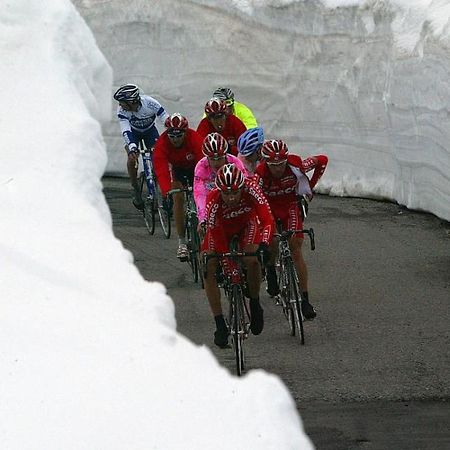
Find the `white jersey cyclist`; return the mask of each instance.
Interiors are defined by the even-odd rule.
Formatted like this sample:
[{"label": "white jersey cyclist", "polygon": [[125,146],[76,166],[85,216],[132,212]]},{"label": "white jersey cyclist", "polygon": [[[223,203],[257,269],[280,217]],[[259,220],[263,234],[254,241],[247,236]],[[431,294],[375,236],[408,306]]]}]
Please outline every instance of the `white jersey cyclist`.
[{"label": "white jersey cyclist", "polygon": [[125,144],[128,146],[128,151],[135,151],[142,139],[148,147],[153,147],[155,141],[160,136],[155,126],[156,117],[163,126],[166,119],[169,115],[157,100],[147,95],[140,95],[140,104],[137,108],[137,111],[126,110],[119,104],[117,111],[117,115]]}]

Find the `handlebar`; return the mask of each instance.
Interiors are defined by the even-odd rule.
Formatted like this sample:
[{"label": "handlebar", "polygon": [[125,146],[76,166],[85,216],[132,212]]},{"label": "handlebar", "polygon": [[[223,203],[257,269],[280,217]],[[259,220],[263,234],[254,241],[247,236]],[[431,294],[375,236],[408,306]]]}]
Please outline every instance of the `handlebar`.
[{"label": "handlebar", "polygon": [[287,241],[290,237],[296,233],[303,233],[308,235],[310,242],[311,250],[314,251],[315,249],[315,237],[313,228],[309,228],[311,229],[288,230],[284,230],[280,233],[274,233],[274,237],[279,237],[281,241]]},{"label": "handlebar", "polygon": [[191,186],[187,186],[187,187],[172,189],[169,191],[168,191],[167,195],[173,195],[173,194],[186,192],[189,193],[193,192],[193,188]]}]

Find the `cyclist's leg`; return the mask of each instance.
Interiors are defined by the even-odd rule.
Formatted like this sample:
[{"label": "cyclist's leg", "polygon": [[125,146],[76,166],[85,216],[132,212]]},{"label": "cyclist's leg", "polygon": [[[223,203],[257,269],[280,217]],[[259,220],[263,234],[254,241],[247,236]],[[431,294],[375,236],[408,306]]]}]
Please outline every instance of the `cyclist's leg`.
[{"label": "cyclist's leg", "polygon": [[146,132],[142,134],[142,140],[143,140],[145,144],[147,149],[153,149],[156,141],[159,137],[159,133],[156,127],[157,126],[152,126],[149,130],[145,131]]},{"label": "cyclist's leg", "polygon": [[[260,304],[259,294],[261,282],[261,268],[257,257],[245,257],[244,262],[247,273],[247,282],[250,299],[250,310],[251,320],[250,329],[254,335],[260,334],[262,331],[264,326],[263,309]],[[251,220],[244,230],[241,236],[241,248],[243,248],[245,252],[256,252],[261,237],[258,220]]]},{"label": "cyclist's leg", "polygon": [[[309,301],[308,286],[308,273],[307,266],[302,253],[302,247],[304,239],[303,233],[297,233],[289,239],[289,244],[294,264],[299,277],[299,283],[302,294],[302,311],[305,318],[310,319],[314,318],[316,315],[314,308]],[[299,209],[298,205],[291,205],[290,210],[288,229],[303,229],[303,223],[300,209]]]},{"label": "cyclist's leg", "polygon": [[[134,153],[129,154],[128,151],[129,150],[128,145],[125,145],[125,151],[127,155],[127,170],[130,180],[131,185],[133,189],[133,203],[136,208],[141,209],[143,208],[143,202],[141,194],[141,190],[138,181],[139,154],[140,153]],[[132,133],[133,140],[138,146],[139,142],[139,137]]]},{"label": "cyclist's leg", "polygon": [[[216,326],[216,330],[214,334],[214,341],[217,346],[222,347],[228,346],[228,329],[223,314],[221,303],[221,299],[220,290],[217,284],[216,275],[218,264],[217,259],[210,259],[207,264],[207,274],[204,280],[204,285],[205,291]],[[206,250],[202,248],[202,253],[211,253],[211,250]]]}]

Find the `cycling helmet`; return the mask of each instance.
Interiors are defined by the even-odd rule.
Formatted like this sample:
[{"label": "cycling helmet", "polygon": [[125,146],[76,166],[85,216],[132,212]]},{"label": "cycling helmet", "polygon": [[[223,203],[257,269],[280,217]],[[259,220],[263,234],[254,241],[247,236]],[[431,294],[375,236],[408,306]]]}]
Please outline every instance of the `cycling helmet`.
[{"label": "cycling helmet", "polygon": [[255,127],[248,130],[241,134],[237,142],[238,152],[244,156],[249,156],[253,154],[258,150],[259,150],[264,142],[264,133],[262,127]]},{"label": "cycling helmet", "polygon": [[114,94],[114,99],[120,102],[120,101],[129,102],[139,101],[140,99],[140,92],[138,86],[137,86],[133,84],[125,84],[118,88],[116,92]]},{"label": "cycling helmet", "polygon": [[281,163],[287,160],[289,152],[287,147],[285,143],[281,140],[268,140],[263,143],[261,153],[262,157],[270,164],[270,163],[274,164]]},{"label": "cycling helmet", "polygon": [[218,133],[210,133],[204,139],[202,147],[202,151],[205,156],[209,158],[218,159],[222,157],[227,153],[228,149],[228,143],[224,137]]},{"label": "cycling helmet", "polygon": [[241,189],[244,184],[244,176],[242,172],[238,167],[233,164],[226,164],[220,168],[217,173],[215,182],[217,188],[221,191],[229,191]]},{"label": "cycling helmet", "polygon": [[230,106],[234,103],[234,93],[230,88],[220,87],[214,91],[213,96],[221,99],[225,100],[227,105]]},{"label": "cycling helmet", "polygon": [[165,127],[169,129],[173,129],[184,130],[188,128],[188,122],[187,118],[179,113],[174,113],[168,117],[165,122]]},{"label": "cycling helmet", "polygon": [[205,112],[207,115],[214,114],[224,114],[226,113],[226,109],[227,107],[225,101],[219,98],[213,97],[206,103],[205,108]]}]

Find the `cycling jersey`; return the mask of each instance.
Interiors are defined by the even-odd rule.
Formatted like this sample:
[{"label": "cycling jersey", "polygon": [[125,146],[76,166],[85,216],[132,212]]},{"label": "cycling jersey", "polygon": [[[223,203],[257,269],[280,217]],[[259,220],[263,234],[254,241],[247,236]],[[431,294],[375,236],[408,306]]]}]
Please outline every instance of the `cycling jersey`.
[{"label": "cycling jersey", "polygon": [[[246,128],[243,122],[234,115],[227,115],[225,125],[223,129],[219,132],[229,143],[233,142],[229,149],[229,153],[237,156],[237,148],[236,144],[239,137],[242,133],[246,131]],[[214,127],[207,117],[204,117],[200,122],[197,128],[197,130],[204,139],[209,133],[218,132]]]},{"label": "cycling jersey", "polygon": [[[255,178],[265,195],[269,203],[275,219],[282,219],[285,229],[296,229],[301,228],[303,222],[300,216],[300,211],[297,205],[298,196],[305,195],[312,198],[312,189],[320,178],[325,170],[328,160],[326,156],[320,155],[302,160],[298,155],[289,155],[286,167],[283,174],[279,179],[272,176],[265,162],[260,163],[257,168]],[[314,173],[310,180],[305,174],[314,169]]]},{"label": "cycling jersey", "polygon": [[228,251],[231,238],[235,235],[239,235],[242,247],[250,243],[258,244],[261,242],[268,244],[272,238],[274,230],[274,220],[268,203],[261,190],[255,182],[251,179],[246,178],[243,186],[240,200],[236,206],[229,206],[222,200],[221,191],[215,188],[208,193],[207,198],[206,214],[207,222],[207,230],[205,238],[202,245],[202,250],[211,250],[219,252],[224,252]]},{"label": "cycling jersey", "polygon": [[[196,165],[194,175],[194,200],[196,204],[199,222],[205,221],[205,215],[206,199],[208,192],[215,187],[215,181],[217,170],[210,165],[207,157],[203,157]],[[239,169],[243,171],[245,177],[247,174],[240,160],[234,155],[226,154],[226,163],[234,163]]]},{"label": "cycling jersey", "polygon": [[154,168],[161,191],[162,195],[166,195],[171,188],[172,177],[170,167],[177,168],[191,171],[193,174],[196,163],[203,157],[202,148],[203,140],[195,130],[188,128],[181,148],[177,148],[171,143],[166,130],[156,142],[153,157]]},{"label": "cycling jersey", "polygon": [[163,125],[168,115],[168,114],[158,101],[151,97],[146,95],[141,95],[140,98],[141,104],[137,111],[128,111],[124,109],[119,105],[117,109],[117,115],[125,144],[131,149],[136,147],[139,145],[139,141],[148,133],[152,133],[156,132],[155,121],[157,117]]}]

